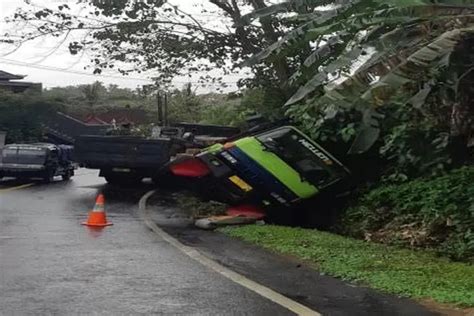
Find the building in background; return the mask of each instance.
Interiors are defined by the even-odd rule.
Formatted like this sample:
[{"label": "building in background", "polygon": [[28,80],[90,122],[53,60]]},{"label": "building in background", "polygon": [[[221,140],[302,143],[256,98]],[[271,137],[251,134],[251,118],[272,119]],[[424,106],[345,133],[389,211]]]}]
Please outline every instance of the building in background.
[{"label": "building in background", "polygon": [[6,90],[15,93],[21,93],[27,90],[33,90],[37,92],[42,92],[42,83],[37,83],[22,81],[26,76],[22,75],[17,75],[13,74],[0,70],[0,89]]},{"label": "building in background", "polygon": [[76,118],[82,121],[87,124],[102,125],[110,125],[114,122],[118,125],[128,124],[137,125],[145,124],[150,123],[150,118],[145,110],[141,109],[131,108],[116,108],[108,110],[102,112],[90,113],[84,114]]}]

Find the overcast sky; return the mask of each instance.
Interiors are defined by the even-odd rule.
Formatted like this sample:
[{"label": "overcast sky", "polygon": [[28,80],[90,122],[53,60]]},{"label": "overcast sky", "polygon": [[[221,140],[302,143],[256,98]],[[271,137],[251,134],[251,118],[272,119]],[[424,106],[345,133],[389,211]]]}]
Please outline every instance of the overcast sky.
[{"label": "overcast sky", "polygon": [[[108,72],[102,76],[86,75],[76,73],[91,73],[91,70],[83,70],[90,59],[86,56],[70,56],[67,46],[67,42],[57,48],[58,39],[54,38],[48,39],[42,38],[36,41],[28,43],[12,54],[4,55],[11,49],[11,45],[0,44],[0,70],[28,76],[25,80],[43,83],[44,87],[64,86],[90,83],[99,80],[107,84],[116,84],[123,87],[135,88],[142,85],[151,83],[144,74],[131,74],[128,78],[114,72]],[[4,22],[4,18],[12,15],[18,7],[29,8],[23,0],[0,0],[0,35],[4,34],[13,26]],[[199,14],[200,10],[196,5],[205,2],[205,0],[188,0],[184,1],[172,0],[187,12]],[[30,0],[31,4],[56,9],[59,4],[66,3],[74,5],[77,0]],[[216,13],[211,12],[200,18],[205,18],[216,27],[221,24],[223,18]],[[240,75],[224,76],[224,81],[229,82],[230,86],[227,91],[236,90],[235,82],[241,77]],[[180,87],[191,79],[184,77],[175,79],[175,86]],[[199,92],[215,91],[216,87],[199,88]],[[68,73],[44,68],[52,68],[67,69]],[[77,15],[81,12],[73,12]]]}]

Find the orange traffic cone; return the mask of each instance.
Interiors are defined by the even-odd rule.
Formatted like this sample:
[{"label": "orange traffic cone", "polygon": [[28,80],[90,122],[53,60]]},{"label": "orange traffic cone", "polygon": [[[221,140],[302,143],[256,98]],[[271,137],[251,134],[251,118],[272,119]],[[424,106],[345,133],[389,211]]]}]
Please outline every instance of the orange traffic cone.
[{"label": "orange traffic cone", "polygon": [[108,222],[107,223],[106,215],[104,207],[104,198],[103,194],[99,194],[96,199],[96,201],[93,210],[89,212],[87,222],[83,222],[82,225],[84,225],[96,227],[103,227],[113,225],[112,223]]}]

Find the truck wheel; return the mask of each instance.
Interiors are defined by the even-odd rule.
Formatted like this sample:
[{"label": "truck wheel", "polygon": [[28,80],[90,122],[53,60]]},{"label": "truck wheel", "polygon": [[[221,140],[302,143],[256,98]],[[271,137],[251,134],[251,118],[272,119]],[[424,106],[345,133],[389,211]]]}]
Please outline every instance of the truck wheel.
[{"label": "truck wheel", "polygon": [[46,183],[50,183],[54,181],[54,172],[48,171],[43,177],[43,182]]},{"label": "truck wheel", "polygon": [[66,173],[62,175],[62,177],[63,181],[67,181],[70,180],[73,174],[72,175],[72,171],[69,171],[69,170],[65,172]]}]

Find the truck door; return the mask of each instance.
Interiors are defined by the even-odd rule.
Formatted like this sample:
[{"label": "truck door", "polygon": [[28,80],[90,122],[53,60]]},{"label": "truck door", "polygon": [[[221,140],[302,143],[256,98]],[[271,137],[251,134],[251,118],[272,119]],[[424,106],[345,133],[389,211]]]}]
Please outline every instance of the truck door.
[{"label": "truck door", "polygon": [[45,162],[46,158],[46,154],[45,149],[35,148],[23,147],[19,147],[17,151],[17,163],[19,164],[30,165],[43,165]]},{"label": "truck door", "polygon": [[7,164],[18,164],[18,147],[10,147],[8,146],[4,148],[2,152],[2,163]]}]

